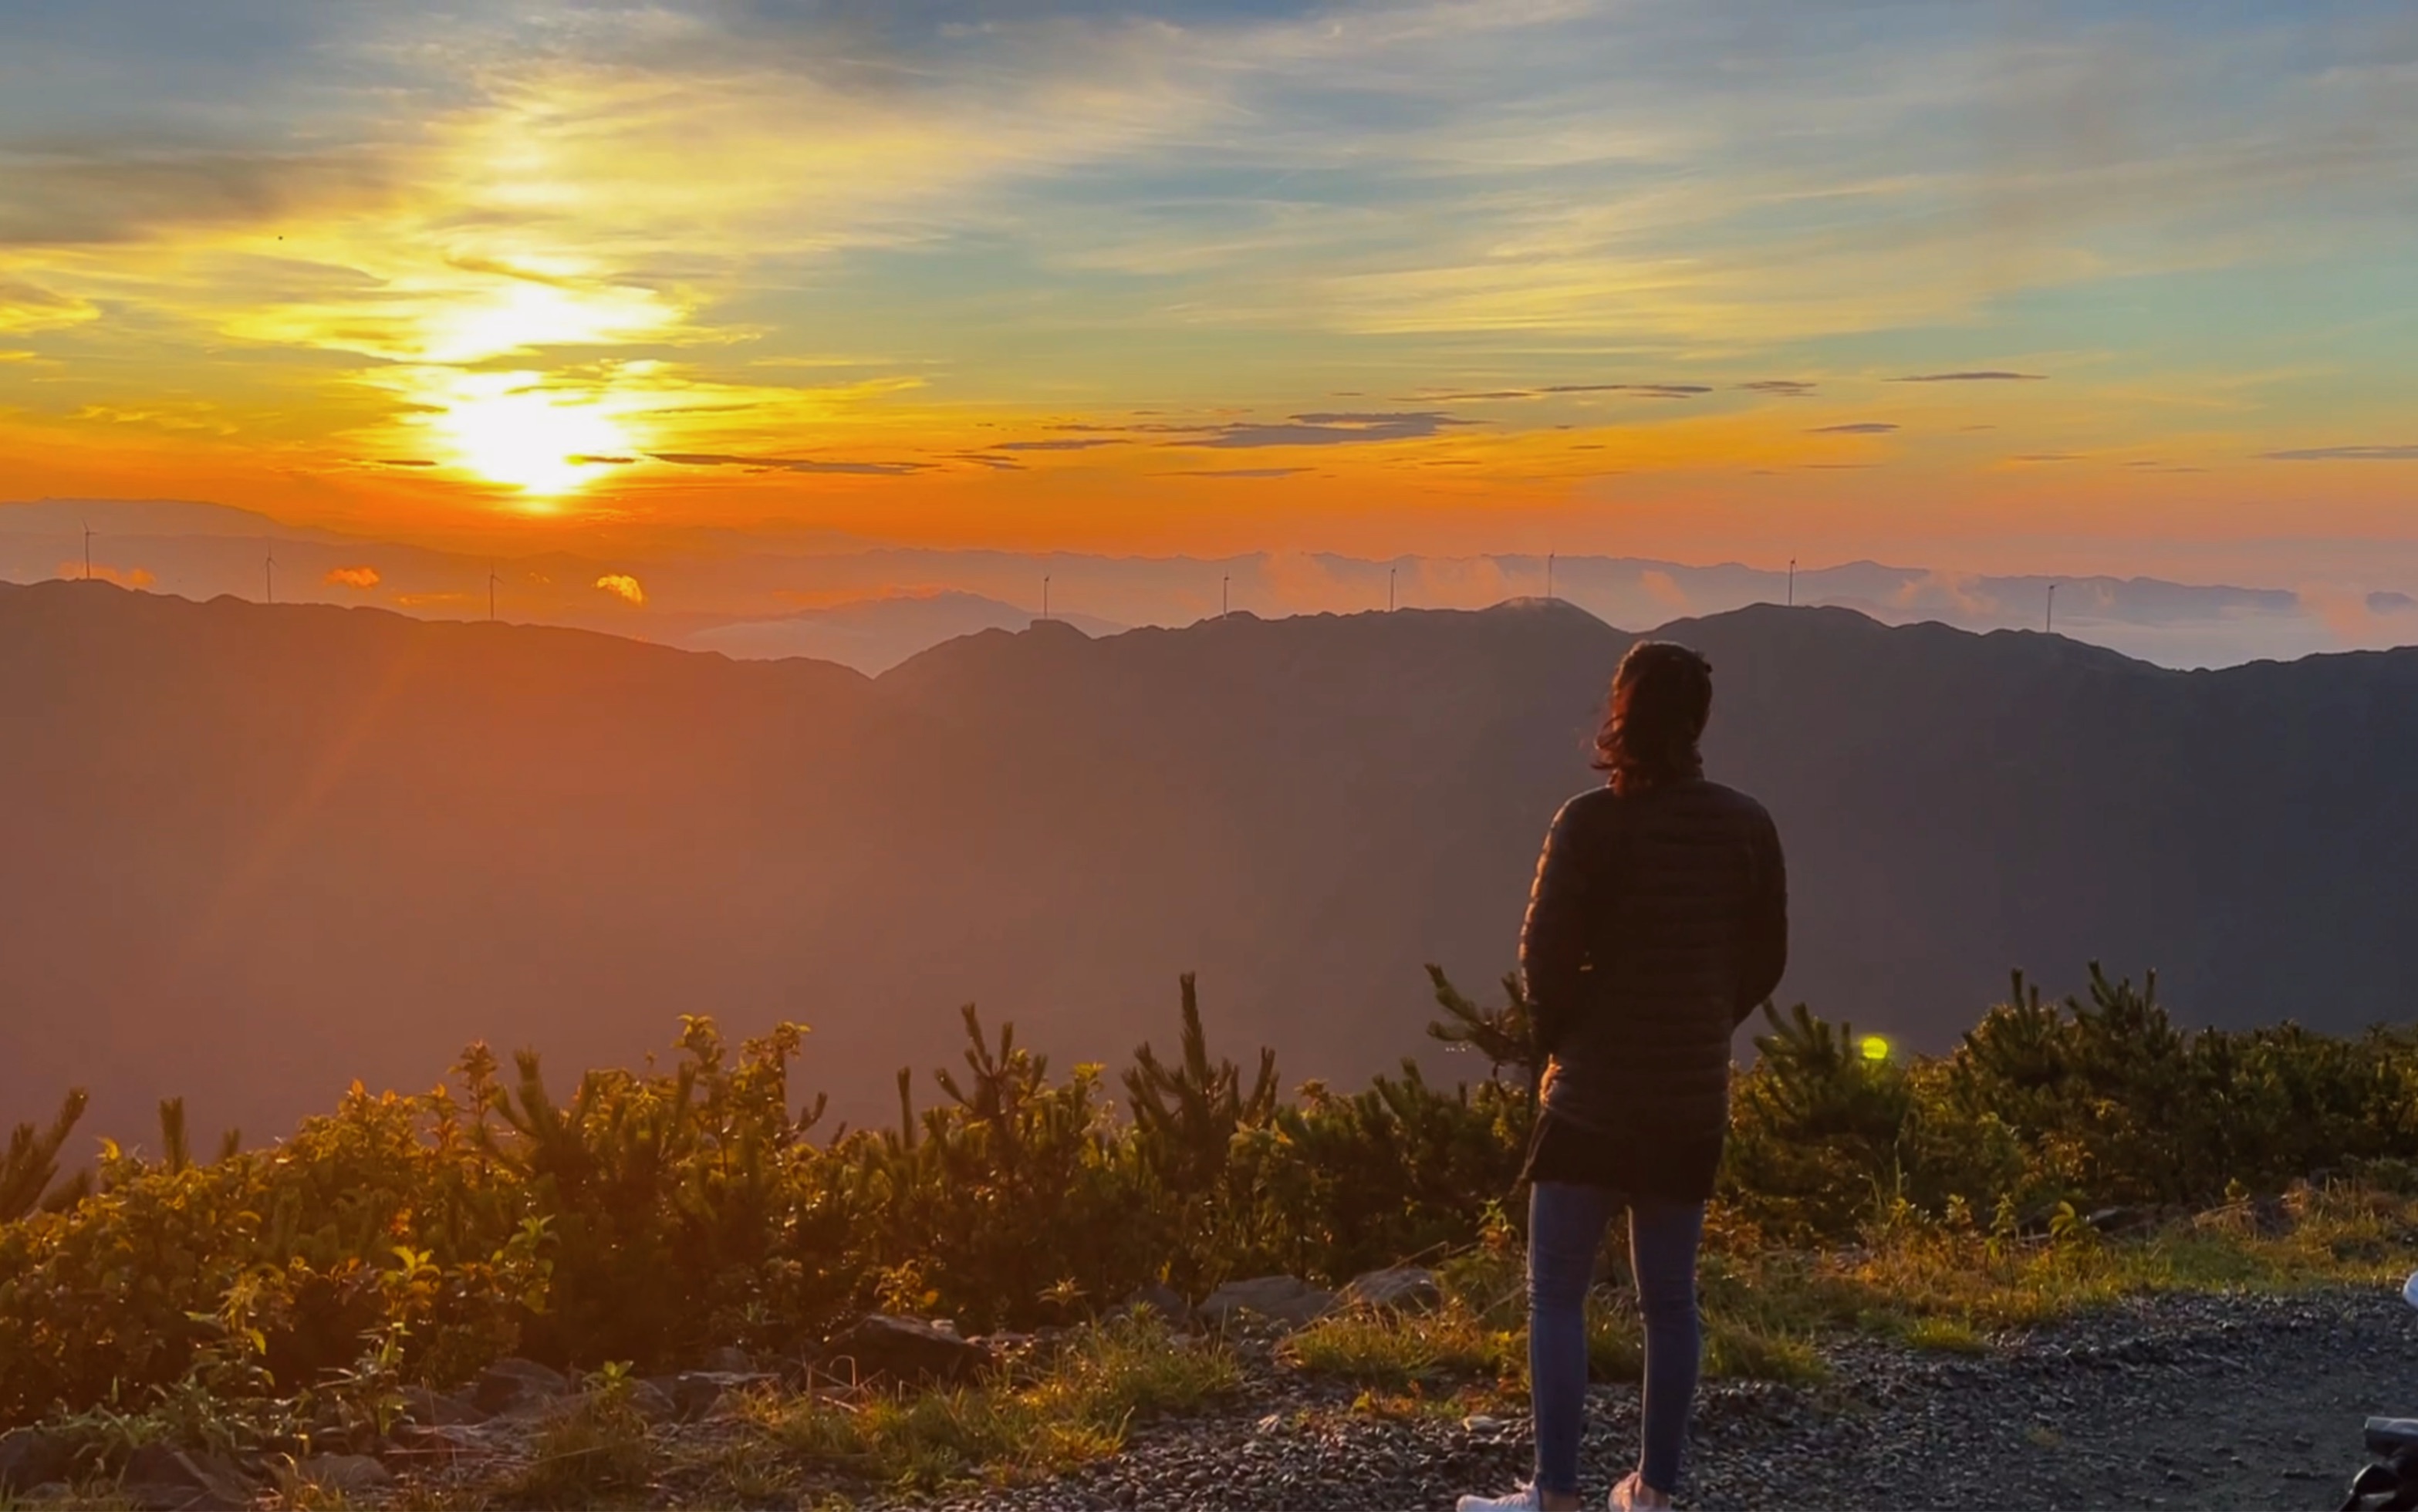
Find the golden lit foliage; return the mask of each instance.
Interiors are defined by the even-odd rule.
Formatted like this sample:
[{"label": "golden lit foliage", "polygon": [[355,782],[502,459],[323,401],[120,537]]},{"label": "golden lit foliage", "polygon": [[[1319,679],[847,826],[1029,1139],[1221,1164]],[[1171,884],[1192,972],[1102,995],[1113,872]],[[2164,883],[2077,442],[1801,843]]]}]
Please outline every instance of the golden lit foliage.
[{"label": "golden lit foliage", "polygon": [[[1176,1057],[1138,1056],[1121,1115],[1096,1065],[1064,1075],[967,1011],[967,1052],[921,1110],[902,1073],[898,1123],[816,1142],[820,1103],[797,1110],[788,1073],[804,1035],[790,1026],[731,1051],[709,1019],[689,1017],[668,1070],[592,1072],[559,1097],[527,1053],[508,1071],[482,1046],[465,1053],[454,1087],[412,1098],[354,1094],[270,1150],[193,1157],[172,1103],[157,1161],[110,1148],[84,1184],[59,1182],[59,1155],[80,1107],[15,1137],[1,1172],[0,1420],[153,1395],[161,1406],[332,1389],[370,1414],[403,1382],[459,1381],[499,1353],[650,1369],[722,1343],[788,1353],[867,1307],[952,1316],[971,1330],[1081,1321],[1155,1282],[1196,1295],[1225,1279],[1280,1271],[1331,1283],[1409,1256],[1446,1256],[1446,1306],[1426,1317],[1342,1316],[1295,1337],[1293,1360],[1387,1391],[1517,1376],[1519,1206],[1508,1199],[1531,1121],[1523,1015],[1476,1006],[1439,978],[1447,1040],[1478,1035],[1508,1077],[1445,1092],[1409,1067],[1349,1096],[1311,1083],[1289,1098],[1214,1054],[1189,989]],[[1776,1021],[1757,1065],[1741,1073],[1703,1276],[1710,1369],[1799,1380],[1819,1369],[1807,1340],[1826,1327],[1880,1327],[1936,1349],[1969,1349],[1986,1332],[2140,1290],[2385,1277],[2410,1264],[2418,1187],[2418,1050],[2404,1036],[2176,1030],[2146,990],[2094,973],[2091,1000],[2049,1005],[2022,985],[1948,1057],[1871,1057],[1854,1033],[1801,1011]],[[995,1444],[1054,1423],[1048,1463],[1100,1451],[1118,1405],[1159,1400],[1167,1362],[1120,1365],[1110,1336],[1091,1381],[850,1415],[803,1408],[786,1430],[909,1479],[1015,1461]],[[1634,1369],[1636,1321],[1615,1287],[1590,1324],[1600,1372]]]}]

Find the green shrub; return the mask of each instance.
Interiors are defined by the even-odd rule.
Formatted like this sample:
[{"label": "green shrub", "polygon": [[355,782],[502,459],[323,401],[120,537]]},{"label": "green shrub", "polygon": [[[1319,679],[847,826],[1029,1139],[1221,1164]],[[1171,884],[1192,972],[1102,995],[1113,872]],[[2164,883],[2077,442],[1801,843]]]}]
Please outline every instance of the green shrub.
[{"label": "green shrub", "polygon": [[[1297,1342],[1299,1358],[1369,1382],[1516,1367],[1503,1342],[1521,1327],[1519,1164],[1536,1115],[1525,1002],[1511,981],[1500,1007],[1478,1007],[1435,971],[1436,1038],[1483,1055],[1492,1075],[1446,1090],[1411,1062],[1353,1093],[1310,1082],[1286,1097],[1266,1051],[1248,1074],[1212,1053],[1192,981],[1183,980],[1178,1053],[1141,1048],[1116,1084],[1095,1064],[1064,1075],[965,1009],[967,1051],[923,1110],[902,1072],[898,1124],[817,1140],[821,1100],[795,1114],[789,1074],[805,1040],[793,1025],[729,1049],[710,1018],[687,1016],[666,1069],[591,1072],[558,1097],[534,1056],[466,1050],[451,1086],[411,1098],[353,1092],[275,1147],[191,1158],[178,1105],[164,1106],[158,1158],[106,1145],[91,1171],[59,1176],[80,1096],[48,1124],[20,1126],[0,1161],[0,1424],[101,1409],[186,1438],[239,1431],[199,1415],[200,1397],[255,1400],[255,1437],[302,1412],[367,1434],[389,1422],[406,1384],[454,1384],[507,1352],[574,1367],[682,1366],[717,1343],[786,1353],[866,1307],[948,1315],[972,1331],[1082,1321],[1162,1280],[1194,1294],[1233,1276],[1280,1271],[1328,1283],[1406,1258],[1444,1258],[1452,1307],[1388,1334],[1340,1321]],[[2143,985],[2091,968],[2089,997],[2050,1003],[2023,981],[1944,1057],[1872,1056],[1846,1025],[1768,1007],[1758,1063],[1736,1075],[1732,1135],[1708,1229],[1706,1291],[1715,1367],[1760,1374],[1800,1370],[1807,1329],[1859,1318],[1951,1317],[1986,1326],[2115,1290],[2241,1270],[2281,1276],[2385,1263],[2407,1244],[2396,1215],[2319,1202],[2299,1225],[2324,1246],[2266,1255],[2245,1195],[2329,1169],[2384,1187],[2418,1187],[2418,1043],[2398,1031],[2330,1038],[2295,1027],[2181,1031]],[[2242,1231],[2176,1240],[2155,1263],[2097,1247],[2090,1214],[2110,1203],[2171,1214],[2228,1201]],[[936,1405],[903,1439],[936,1464],[972,1462],[947,1443],[987,1430]],[[1634,1327],[1613,1307],[1594,1332],[1599,1370],[1634,1370]],[[1811,1245],[1853,1258],[1793,1270],[1784,1253]]]}]

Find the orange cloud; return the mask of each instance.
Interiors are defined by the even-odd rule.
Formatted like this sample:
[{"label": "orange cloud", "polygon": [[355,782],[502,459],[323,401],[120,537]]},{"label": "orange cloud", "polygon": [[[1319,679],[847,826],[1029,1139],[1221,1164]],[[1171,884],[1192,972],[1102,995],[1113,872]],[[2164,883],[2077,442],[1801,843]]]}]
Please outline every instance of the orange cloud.
[{"label": "orange cloud", "polygon": [[329,571],[323,581],[329,587],[344,587],[365,590],[375,588],[381,581],[380,573],[373,567],[372,566],[338,567]]},{"label": "orange cloud", "polygon": [[1644,572],[1640,579],[1641,586],[1657,603],[1683,614],[1689,612],[1692,606],[1689,596],[1671,573],[1656,569]]},{"label": "orange cloud", "polygon": [[79,559],[60,562],[54,574],[61,579],[91,578],[113,583],[125,588],[140,589],[149,588],[157,581],[154,574],[143,568],[120,569],[98,563],[91,564],[88,570],[85,563]]},{"label": "orange cloud", "polygon": [[635,607],[644,605],[646,598],[642,586],[635,577],[625,573],[609,573],[599,577],[594,586]]}]

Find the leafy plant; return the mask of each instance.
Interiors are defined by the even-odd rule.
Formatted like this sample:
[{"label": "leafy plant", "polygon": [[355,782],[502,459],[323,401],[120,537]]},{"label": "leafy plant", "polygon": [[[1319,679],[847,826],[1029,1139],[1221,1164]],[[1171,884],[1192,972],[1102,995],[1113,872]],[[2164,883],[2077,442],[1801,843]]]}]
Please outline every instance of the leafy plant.
[{"label": "leafy plant", "polygon": [[[351,1092],[273,1147],[191,1158],[179,1104],[163,1105],[157,1155],[104,1143],[84,1180],[59,1180],[84,1101],[72,1093],[47,1125],[20,1124],[0,1162],[0,1423],[80,1420],[112,1454],[140,1435],[253,1451],[306,1436],[366,1442],[391,1428],[409,1387],[456,1384],[509,1352],[576,1369],[623,1360],[638,1372],[682,1366],[721,1343],[778,1356],[871,1308],[955,1318],[968,1332],[1077,1324],[1155,1282],[1196,1294],[1227,1278],[1278,1271],[1335,1284],[1364,1269],[1425,1256],[1474,1279],[1453,1313],[1382,1339],[1342,1322],[1308,1338],[1346,1375],[1415,1382],[1432,1361],[1492,1357],[1520,1325],[1518,1169],[1535,1118],[1526,1007],[1511,980],[1499,1005],[1478,1006],[1435,970],[1436,1040],[1486,1057],[1487,1077],[1441,1086],[1415,1061],[1352,1092],[1310,1082],[1285,1092],[1268,1051],[1242,1063],[1213,1054],[1195,982],[1182,978],[1175,1054],[1142,1046],[1121,1074],[1089,1063],[1063,1072],[968,1007],[964,1055],[924,1085],[902,1073],[895,1127],[822,1131],[822,1099],[793,1097],[790,1073],[810,1041],[799,1025],[731,1045],[709,1016],[684,1016],[666,1066],[590,1072],[560,1093],[534,1054],[467,1047],[451,1084],[414,1097]],[[2088,994],[2053,1002],[2024,978],[1945,1056],[1875,1055],[1845,1023],[1768,1008],[1757,1062],[1735,1073],[1731,1134],[1708,1227],[1706,1291],[1720,1367],[1781,1374],[1801,1367],[1804,1330],[1823,1321],[1948,1317],[1975,1329],[2173,1276],[2300,1275],[2380,1262],[2405,1236],[2385,1210],[2341,1207],[2327,1173],[2367,1192],[2418,1187],[2418,1040],[2399,1030],[2333,1038],[2288,1024],[2246,1031],[2184,1030],[2142,983],[2091,968]],[[846,1430],[887,1474],[924,1478],[986,1460],[973,1444],[1005,1421],[1055,1423],[1070,1456],[1110,1428],[989,1397]],[[2173,1230],[2155,1264],[2102,1232],[2217,1205],[2217,1216]],[[1628,1369],[1636,1340],[1615,1308],[1597,1327],[1600,1367]],[[2265,1197],[2314,1177],[2297,1208]]]}]

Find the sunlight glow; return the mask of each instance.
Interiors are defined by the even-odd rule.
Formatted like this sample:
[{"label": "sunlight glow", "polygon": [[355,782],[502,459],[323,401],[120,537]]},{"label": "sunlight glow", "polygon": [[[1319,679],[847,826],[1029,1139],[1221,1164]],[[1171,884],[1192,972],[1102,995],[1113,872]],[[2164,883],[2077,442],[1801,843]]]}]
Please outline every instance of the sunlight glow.
[{"label": "sunlight glow", "polygon": [[1863,1060],[1874,1062],[1886,1062],[1890,1059],[1891,1046],[1888,1039],[1878,1034],[1867,1034],[1861,1038],[1859,1047]]},{"label": "sunlight glow", "polygon": [[565,394],[543,388],[537,374],[452,374],[423,421],[453,465],[482,479],[543,498],[577,491],[607,468],[631,464],[634,440],[627,428],[594,397]]}]

